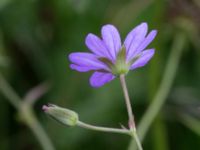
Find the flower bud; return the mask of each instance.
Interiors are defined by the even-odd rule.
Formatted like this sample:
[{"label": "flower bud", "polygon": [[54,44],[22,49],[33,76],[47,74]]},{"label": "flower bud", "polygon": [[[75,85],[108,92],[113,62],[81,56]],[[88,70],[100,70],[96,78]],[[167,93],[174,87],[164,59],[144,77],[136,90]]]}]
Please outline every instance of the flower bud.
[{"label": "flower bud", "polygon": [[72,126],[73,126],[77,125],[78,119],[78,114],[75,112],[71,110],[56,106],[57,105],[50,104],[48,105],[43,105],[42,109],[43,109],[44,112],[57,121],[65,125]]}]

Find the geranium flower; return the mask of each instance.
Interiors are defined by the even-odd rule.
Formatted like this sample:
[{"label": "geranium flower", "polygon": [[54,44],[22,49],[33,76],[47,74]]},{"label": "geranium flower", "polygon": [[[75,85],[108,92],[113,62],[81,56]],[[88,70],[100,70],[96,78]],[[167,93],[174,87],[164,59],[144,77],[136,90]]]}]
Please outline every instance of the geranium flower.
[{"label": "geranium flower", "polygon": [[145,48],[152,42],[156,35],[158,31],[153,30],[147,35],[148,27],[147,23],[142,23],[135,27],[127,36],[122,46],[120,35],[118,31],[114,26],[109,24],[103,26],[101,31],[102,39],[91,33],[88,34],[85,40],[85,43],[90,50],[92,53],[80,52],[71,53],[69,56],[70,62],[71,60],[70,68],[80,72],[94,71],[93,75],[90,78],[90,82],[91,86],[95,87],[99,87],[111,81],[117,76],[123,74],[127,74],[129,70],[133,70],[137,68],[142,67],[147,64],[154,54],[155,51],[154,48],[148,49]]}]

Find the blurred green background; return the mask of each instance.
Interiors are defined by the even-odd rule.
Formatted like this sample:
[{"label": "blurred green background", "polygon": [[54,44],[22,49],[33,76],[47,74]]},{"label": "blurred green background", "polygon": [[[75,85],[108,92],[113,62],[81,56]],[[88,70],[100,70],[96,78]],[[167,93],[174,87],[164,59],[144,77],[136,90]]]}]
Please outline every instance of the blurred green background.
[{"label": "blurred green background", "polygon": [[[156,54],[150,63],[144,67],[130,72],[127,77],[128,87],[137,124],[141,119],[145,111],[152,102],[153,98],[157,91],[163,77],[165,68],[174,44],[182,49],[181,56],[172,85],[166,99],[166,101],[150,128],[143,142],[144,149],[153,150],[200,150],[200,0],[0,0],[0,72],[17,94],[21,97],[20,101],[25,101],[28,96],[36,97],[37,101],[31,110],[33,110],[42,127],[46,131],[54,146],[58,150],[124,150],[128,147],[130,140],[128,136],[115,134],[101,133],[78,128],[66,127],[59,124],[45,115],[41,110],[42,104],[51,103],[74,110],[79,114],[81,120],[93,124],[114,127],[120,127],[120,124],[127,126],[127,114],[124,102],[123,94],[118,79],[96,90],[90,86],[88,81],[91,73],[79,73],[70,69],[69,66],[68,54],[74,51],[88,51],[84,43],[85,36],[90,32],[100,35],[100,29],[102,25],[109,23],[114,24],[119,30],[123,39],[130,30],[138,24],[144,21],[149,23],[149,29],[158,29],[158,35],[150,47],[156,47]],[[42,149],[40,144],[31,129],[32,123],[28,123],[22,118],[26,113],[22,115],[16,109],[8,100],[11,94],[6,95],[1,91],[9,90],[4,85],[1,79],[0,96],[0,150],[38,150]],[[184,41],[180,47],[175,40],[178,35],[184,36]],[[40,85],[40,86],[33,90],[30,89]]]}]

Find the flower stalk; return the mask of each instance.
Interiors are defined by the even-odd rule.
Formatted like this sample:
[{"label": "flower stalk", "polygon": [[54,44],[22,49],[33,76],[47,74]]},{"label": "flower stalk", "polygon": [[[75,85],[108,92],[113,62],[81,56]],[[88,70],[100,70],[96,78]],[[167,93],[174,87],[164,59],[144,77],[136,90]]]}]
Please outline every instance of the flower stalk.
[{"label": "flower stalk", "polygon": [[131,132],[127,129],[123,129],[113,128],[103,127],[91,125],[80,121],[78,121],[77,125],[80,127],[87,129],[98,131],[105,132],[115,133],[124,134],[131,135]]},{"label": "flower stalk", "polygon": [[130,100],[127,87],[126,85],[125,76],[123,73],[121,76],[120,74],[120,80],[124,95],[125,99],[125,101],[126,105],[129,118],[129,127],[130,129],[134,129],[135,127],[135,123],[133,114]]},{"label": "flower stalk", "polygon": [[136,127],[134,119],[134,115],[133,114],[130,100],[127,87],[126,85],[125,76],[123,73],[121,76],[120,74],[120,80],[122,88],[124,93],[125,101],[128,113],[129,119],[129,129],[131,133],[131,135],[135,141],[139,150],[143,150],[143,149],[138,136],[137,134]]}]

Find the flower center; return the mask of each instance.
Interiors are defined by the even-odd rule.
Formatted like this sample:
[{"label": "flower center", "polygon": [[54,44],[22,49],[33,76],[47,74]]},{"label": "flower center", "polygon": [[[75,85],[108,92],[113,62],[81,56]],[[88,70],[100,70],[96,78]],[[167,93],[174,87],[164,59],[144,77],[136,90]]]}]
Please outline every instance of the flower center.
[{"label": "flower center", "polygon": [[110,70],[111,70],[111,73],[117,76],[123,74],[127,74],[129,70],[131,65],[141,56],[139,55],[135,56],[133,59],[128,62],[126,62],[126,50],[125,46],[122,46],[122,47],[118,53],[114,64],[111,60],[110,60],[107,58],[103,57],[99,58],[100,61],[107,65]]},{"label": "flower center", "polygon": [[113,69],[112,67],[112,72],[117,75],[124,74],[128,73],[129,69],[129,67],[130,67],[128,63],[126,63],[126,50],[125,46],[122,46],[122,47],[118,53],[117,56],[116,61],[114,67]]}]

